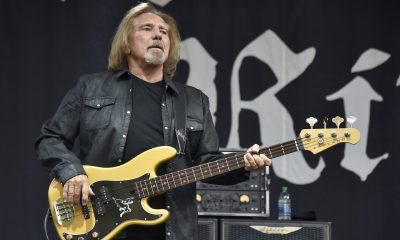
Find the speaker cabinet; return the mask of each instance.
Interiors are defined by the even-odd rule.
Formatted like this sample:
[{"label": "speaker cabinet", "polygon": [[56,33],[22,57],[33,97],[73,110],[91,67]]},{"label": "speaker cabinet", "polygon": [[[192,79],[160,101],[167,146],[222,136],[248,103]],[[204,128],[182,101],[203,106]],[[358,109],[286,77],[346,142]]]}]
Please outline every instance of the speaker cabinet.
[{"label": "speaker cabinet", "polygon": [[199,224],[198,231],[198,239],[201,240],[217,240],[218,238],[218,219],[214,218],[199,218],[198,221],[198,226]]},{"label": "speaker cabinet", "polygon": [[221,219],[221,240],[298,240],[331,240],[331,222],[318,222],[296,221],[286,221],[254,220],[232,219]]}]

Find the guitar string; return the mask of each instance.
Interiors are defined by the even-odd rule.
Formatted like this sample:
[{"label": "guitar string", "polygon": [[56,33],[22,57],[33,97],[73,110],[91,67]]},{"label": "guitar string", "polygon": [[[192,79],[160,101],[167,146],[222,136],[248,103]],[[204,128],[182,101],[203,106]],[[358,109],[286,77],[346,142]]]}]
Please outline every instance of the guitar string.
[{"label": "guitar string", "polygon": [[[227,172],[226,170],[234,170],[244,166],[243,154],[237,155],[222,159],[223,161],[218,160],[209,163],[208,167],[217,168],[219,169],[214,171],[210,171],[205,174],[203,173],[202,169],[198,166],[182,170],[181,171],[182,174],[169,175],[169,176],[163,175],[156,178],[149,179],[140,181],[140,185],[143,187],[143,182],[146,188],[158,188],[155,193],[154,189],[151,189],[152,194],[150,194],[148,189],[145,189],[149,194],[146,194],[143,189],[141,195],[153,195],[159,194],[165,191],[165,187],[161,187],[163,191],[159,191],[157,184],[164,184],[158,180],[164,181],[166,180],[169,185],[172,185],[171,181],[171,177],[174,182],[174,186],[178,185],[180,186],[197,180],[203,179],[217,175],[217,171]],[[291,143],[290,148],[286,147],[286,154],[297,151],[297,146]],[[277,155],[283,155],[281,150],[280,145],[276,145],[272,156]],[[187,173],[190,169],[194,174],[187,175],[182,182],[182,175]],[[237,166],[232,167],[232,161]],[[259,151],[265,151],[268,149],[264,148]],[[228,165],[226,165],[222,162],[228,162]],[[203,176],[199,177],[201,173]],[[275,150],[275,149],[279,147],[279,149]],[[163,176],[166,179],[162,179]],[[177,181],[180,184],[176,184]],[[295,140],[298,141],[299,139]],[[288,145],[288,143],[285,144]],[[309,143],[306,144],[309,145]],[[240,162],[237,161],[240,160]]]},{"label": "guitar string", "polygon": [[[202,177],[206,178],[211,177],[216,175],[216,172],[214,172],[210,169],[218,168],[223,171],[226,171],[226,169],[230,169],[234,170],[240,168],[244,166],[244,162],[242,158],[245,154],[235,154],[234,156],[230,156],[225,158],[189,168],[181,170],[171,173],[159,176],[155,178],[148,179],[135,182],[136,186],[140,184],[143,189],[143,184],[145,189],[150,188],[154,188],[158,187],[158,184],[164,183],[164,185],[172,186],[176,187],[182,185],[182,179],[187,179],[188,181],[190,176],[190,179],[193,172],[195,176],[202,174]],[[118,188],[114,188],[111,192],[117,191],[121,189],[130,188],[132,185],[126,185]],[[209,170],[202,170],[202,168],[209,168]],[[226,167],[225,163],[229,163]],[[231,167],[234,163],[235,167]],[[164,191],[166,187],[162,187]],[[150,190],[154,193],[153,189]],[[263,148],[259,151],[264,150]]]},{"label": "guitar string", "polygon": [[[264,151],[266,152],[263,154],[270,155],[266,151],[272,148],[274,148],[269,158],[275,158],[274,155],[282,156],[306,148],[314,147],[320,145],[315,139],[319,139],[319,138],[298,138],[298,139],[284,143],[275,145],[274,146],[261,148],[259,152]],[[241,153],[221,159],[209,163],[201,164],[204,165],[215,165],[212,167],[218,167],[220,172],[222,168],[223,173],[235,170],[241,167],[234,168],[227,166],[231,164],[219,166],[217,161],[232,162],[232,161],[236,162],[240,161],[239,166],[244,167],[244,161],[242,157],[246,154]],[[178,185],[174,184],[175,187],[178,187],[187,184],[185,179],[182,183],[182,179],[178,174],[173,174],[169,173],[169,174],[162,175],[155,178],[143,180],[135,183],[135,185],[140,182],[144,182],[148,188],[154,188],[152,181],[157,185],[157,180],[163,176],[170,175],[166,178],[170,183],[172,176],[174,183],[179,180],[181,182]],[[200,168],[195,171],[193,170],[201,165],[186,169],[175,172],[175,173],[191,169],[194,174],[189,176],[185,173],[187,179],[190,183],[198,180],[195,175],[203,172]],[[163,187],[162,191],[157,191],[155,194],[153,189],[151,194],[145,194],[144,190],[143,193],[138,195],[144,195],[141,198],[154,196],[165,192],[165,187]],[[324,144],[327,145],[337,142],[340,143],[345,137],[334,138],[330,137],[330,142],[324,140]],[[110,193],[118,192],[127,188],[131,189],[133,184],[111,190]],[[302,141],[301,144],[303,147],[297,150],[298,146],[290,142],[296,142],[303,139],[307,139],[307,142]],[[217,175],[212,173],[206,175],[202,174],[202,176],[207,176],[201,179],[205,179]],[[277,149],[282,145],[289,145],[290,148],[286,147],[284,151]],[[75,212],[79,210],[82,211],[81,207],[80,209],[74,209]],[[74,214],[75,216],[79,216],[84,214]],[[159,181],[159,184],[165,184],[165,180],[164,183]],[[93,212],[93,211],[88,208],[89,212]],[[149,182],[150,186],[147,186],[147,182]],[[237,157],[241,157],[238,159]]]},{"label": "guitar string", "polygon": [[[165,192],[166,187],[158,187],[158,185],[169,185],[168,190],[172,189],[170,186],[176,187],[196,181],[218,175],[217,171],[204,173],[201,168],[203,167],[214,168],[219,168],[219,171],[224,173],[231,169],[234,170],[244,167],[244,162],[243,158],[244,154],[236,154],[232,156],[189,168],[177,171],[176,172],[163,175],[154,178],[138,181],[133,184],[137,186],[140,185],[143,192],[138,194],[144,197],[149,196],[154,196]],[[259,150],[264,152],[269,158],[273,158],[297,151],[297,146],[289,142],[281,144],[290,144],[290,147],[286,147],[283,155],[280,147],[280,144],[269,147],[265,147]],[[298,149],[302,150],[305,148],[310,148],[321,145],[316,140],[321,138],[299,138],[293,141],[293,142],[305,139],[307,140],[299,143],[304,146]],[[335,138],[329,138],[330,141],[324,141],[325,146],[336,142],[340,143],[345,137],[337,137]],[[140,190],[132,185],[126,185],[112,190],[109,192],[117,192],[124,189],[135,187],[131,190]],[[266,151],[272,148],[274,148],[271,155]],[[221,162],[227,162],[229,165],[221,165]],[[232,163],[236,165],[235,167],[230,166]],[[203,172],[203,176],[195,177],[201,174]],[[194,178],[191,178],[193,174]],[[184,177],[182,182],[182,176]],[[162,188],[162,191],[158,190]],[[147,194],[144,192],[147,191]]]},{"label": "guitar string", "polygon": [[[167,174],[150,179],[135,182],[136,186],[139,182],[142,188],[142,193],[139,193],[139,195],[148,196],[156,195],[165,192],[165,187],[162,187],[162,191],[159,190],[158,184],[161,184],[160,179],[165,176],[165,179],[170,186],[172,185],[171,178],[175,187],[183,185],[192,182],[198,178],[190,178],[191,174],[187,175],[187,170],[191,169],[193,172],[195,168],[198,175],[203,170],[198,166],[178,171],[173,174]],[[239,167],[231,167],[234,170],[244,166],[244,160],[241,158],[245,155],[240,154],[239,158],[240,162],[238,164],[238,155],[237,155],[204,164],[204,166],[208,164],[208,167],[211,168],[219,167],[219,171],[221,171],[221,166],[217,162],[222,160],[237,163]],[[318,141],[315,145],[312,138],[310,141],[306,143],[307,147],[320,145],[318,143]],[[290,149],[286,147],[286,152],[289,153],[297,151],[297,147],[292,146]],[[201,179],[203,179],[217,175],[215,171],[211,173],[203,174],[207,177]],[[272,156],[279,154],[283,155],[282,154],[282,150],[274,151],[275,154],[272,154]],[[127,185],[112,191],[117,191],[123,188],[130,188],[131,186]],[[187,179],[182,181],[182,176],[184,173]],[[222,168],[224,173],[229,166]],[[341,139],[335,138],[331,143],[332,143]],[[329,142],[325,141],[325,144],[330,144]],[[266,151],[266,148],[261,149]],[[143,188],[143,184],[146,186]],[[151,195],[149,190],[149,189],[151,190]],[[147,191],[147,194],[144,192]],[[178,184],[175,183],[178,182]],[[171,187],[168,188],[171,189]],[[154,189],[157,188],[157,190]]]}]

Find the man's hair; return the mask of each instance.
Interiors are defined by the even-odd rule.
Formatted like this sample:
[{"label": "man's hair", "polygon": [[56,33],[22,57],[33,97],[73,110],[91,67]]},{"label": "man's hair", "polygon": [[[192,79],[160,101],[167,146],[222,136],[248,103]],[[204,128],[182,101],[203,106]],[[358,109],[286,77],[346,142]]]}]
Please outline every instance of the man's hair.
[{"label": "man's hair", "polygon": [[180,35],[175,20],[171,16],[156,9],[153,4],[147,3],[140,3],[140,4],[130,9],[120,23],[113,39],[109,56],[108,63],[108,70],[121,70],[124,68],[128,67],[125,51],[128,46],[128,38],[133,29],[133,22],[135,18],[144,13],[152,13],[160,17],[168,24],[169,28],[168,35],[170,39],[170,48],[169,52],[168,57],[163,65],[163,72],[167,77],[172,78],[176,70],[177,63],[179,62],[180,56]]}]

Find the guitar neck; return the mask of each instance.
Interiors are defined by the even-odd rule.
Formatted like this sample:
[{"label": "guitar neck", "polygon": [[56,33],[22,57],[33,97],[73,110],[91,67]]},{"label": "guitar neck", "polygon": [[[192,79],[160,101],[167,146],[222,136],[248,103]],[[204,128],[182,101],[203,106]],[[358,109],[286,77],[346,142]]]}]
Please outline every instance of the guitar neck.
[{"label": "guitar neck", "polygon": [[[244,155],[247,153],[239,153],[214,161],[189,168],[170,173],[146,180],[137,182],[136,185],[138,196],[141,198],[158,195],[172,189],[198,181],[210,178],[242,168],[245,166],[244,159]],[[261,148],[259,152],[260,154],[264,154],[271,159],[294,152],[299,151],[304,149],[303,143],[301,139],[294,140],[268,147]]]}]

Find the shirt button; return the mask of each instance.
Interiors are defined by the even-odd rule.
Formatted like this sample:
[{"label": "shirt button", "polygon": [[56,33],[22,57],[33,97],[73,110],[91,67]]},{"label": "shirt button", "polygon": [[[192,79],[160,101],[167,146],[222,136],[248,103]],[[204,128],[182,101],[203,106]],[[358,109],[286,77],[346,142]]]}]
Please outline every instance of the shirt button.
[{"label": "shirt button", "polygon": [[166,208],[169,209],[171,208],[170,205],[167,205]]},{"label": "shirt button", "polygon": [[127,138],[126,137],[125,133],[124,135],[122,135],[123,138]]},{"label": "shirt button", "polygon": [[131,112],[129,111],[127,111],[128,116]]},{"label": "shirt button", "polygon": [[98,104],[95,106],[99,107],[102,105]]},{"label": "shirt button", "polygon": [[117,160],[119,163],[123,161],[120,159]]},{"label": "shirt button", "polygon": [[164,127],[165,130],[168,130],[168,127]]},{"label": "shirt button", "polygon": [[193,128],[195,127],[190,127],[191,130],[195,129]]},{"label": "shirt button", "polygon": [[161,103],[163,104],[161,105],[165,107],[165,103]]},{"label": "shirt button", "polygon": [[166,235],[170,236],[171,234],[172,233],[168,231],[167,233],[166,231]]},{"label": "shirt button", "polygon": [[132,89],[129,89],[129,92],[132,92]]}]

